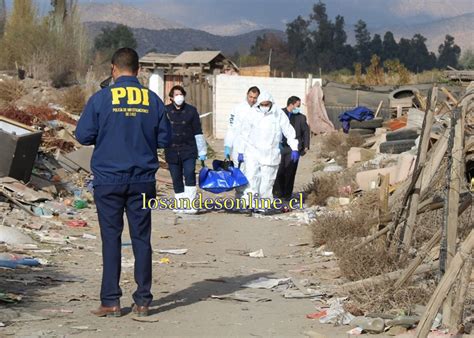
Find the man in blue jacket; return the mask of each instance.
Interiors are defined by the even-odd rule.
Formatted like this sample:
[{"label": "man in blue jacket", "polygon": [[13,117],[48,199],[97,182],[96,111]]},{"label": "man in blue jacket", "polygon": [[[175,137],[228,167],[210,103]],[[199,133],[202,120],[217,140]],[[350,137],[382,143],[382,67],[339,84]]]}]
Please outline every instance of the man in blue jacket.
[{"label": "man in blue jacket", "polygon": [[78,123],[75,134],[77,139],[82,145],[95,145],[91,165],[94,176],[94,198],[97,208],[102,240],[103,272],[100,296],[102,305],[92,313],[100,317],[117,317],[121,315],[120,300],[122,293],[119,284],[121,269],[121,236],[123,229],[123,215],[126,210],[135,261],[134,273],[137,289],[133,296],[134,301],[133,312],[140,316],[148,316],[148,308],[152,300],[151,288],[152,278],[151,217],[151,210],[143,208],[143,193],[147,199],[156,197],[155,175],[158,168],[157,148],[164,148],[168,146],[171,135],[170,124],[164,112],[164,104],[156,94],[141,85],[137,78],[139,63],[138,55],[132,48],[121,48],[115,52],[112,58],[112,75],[114,84],[101,90],[90,98]]}]

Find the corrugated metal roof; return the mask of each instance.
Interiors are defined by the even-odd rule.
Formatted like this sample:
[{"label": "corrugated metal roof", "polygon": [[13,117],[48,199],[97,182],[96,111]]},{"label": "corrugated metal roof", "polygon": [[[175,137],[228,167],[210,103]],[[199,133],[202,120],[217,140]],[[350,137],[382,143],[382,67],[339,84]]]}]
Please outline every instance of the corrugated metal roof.
[{"label": "corrugated metal roof", "polygon": [[220,51],[188,51],[182,53],[175,58],[172,62],[174,64],[204,64],[209,63],[221,53]]},{"label": "corrugated metal roof", "polygon": [[155,63],[159,64],[166,63],[171,63],[176,57],[177,56],[172,54],[156,53],[148,53],[140,59],[140,62],[145,63]]}]

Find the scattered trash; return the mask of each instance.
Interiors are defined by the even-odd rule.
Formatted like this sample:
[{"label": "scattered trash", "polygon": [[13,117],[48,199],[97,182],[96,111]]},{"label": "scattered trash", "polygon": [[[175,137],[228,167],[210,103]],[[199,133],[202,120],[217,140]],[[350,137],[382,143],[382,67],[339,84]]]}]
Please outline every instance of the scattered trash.
[{"label": "scattered trash", "polygon": [[352,329],[348,331],[347,330],[347,334],[352,335],[361,335],[363,333],[363,329],[361,327],[357,327]]},{"label": "scattered trash", "polygon": [[209,297],[213,299],[226,300],[232,300],[242,302],[267,302],[271,301],[271,299],[266,297],[262,297],[262,296],[255,293],[245,292],[233,292],[235,293],[220,295],[212,295]]},{"label": "scattered trash", "polygon": [[134,316],[133,315],[132,320],[140,322],[151,323],[155,323],[159,321],[159,317],[157,316],[152,316],[142,317]]},{"label": "scattered trash", "polygon": [[75,209],[80,209],[78,210],[82,209],[87,208],[88,204],[87,201],[82,200],[78,199],[80,200],[74,200],[73,205]]},{"label": "scattered trash", "polygon": [[87,222],[82,220],[72,220],[70,221],[66,221],[66,225],[68,225],[70,227],[76,228],[87,227]]},{"label": "scattered trash", "polygon": [[19,266],[28,266],[32,267],[41,265],[40,264],[40,263],[37,259],[25,257],[13,254],[5,253],[0,253],[0,267],[7,268],[15,269]]},{"label": "scattered trash", "polygon": [[171,260],[170,259],[165,257],[166,258],[162,258],[157,262],[160,264],[170,264],[171,262]]},{"label": "scattered trash", "polygon": [[34,244],[35,242],[32,238],[18,229],[4,226],[0,226],[0,242],[7,243],[5,244],[16,246],[14,245],[30,244]]},{"label": "scattered trash", "polygon": [[327,310],[323,310],[321,311],[306,315],[306,318],[311,319],[319,319],[323,317],[327,316]]},{"label": "scattered trash", "polygon": [[97,236],[90,234],[84,233],[82,237],[85,239],[90,239],[94,240],[97,239]]},{"label": "scattered trash", "polygon": [[183,255],[188,252],[188,249],[162,249],[157,251],[159,252],[157,253],[164,254]]},{"label": "scattered trash", "polygon": [[328,303],[330,307],[327,311],[326,315],[321,317],[319,320],[322,324],[348,325],[355,317],[344,309],[343,303],[348,297],[342,298],[337,298],[329,300]]},{"label": "scattered trash", "polygon": [[74,313],[74,310],[70,309],[65,309],[62,308],[58,309],[43,309],[41,310],[42,312],[63,314],[70,314]]},{"label": "scattered trash", "polygon": [[0,300],[1,302],[12,303],[18,302],[22,300],[22,296],[20,295],[15,294],[11,293],[6,293],[0,292]]},{"label": "scattered trash", "polygon": [[385,327],[385,323],[383,319],[379,318],[378,318],[356,317],[355,318],[351,320],[350,324],[351,326],[355,326],[359,328],[364,332],[371,333],[379,333],[383,332]]},{"label": "scattered trash", "polygon": [[263,252],[263,249],[259,249],[259,250],[252,252],[251,251],[248,255],[251,257],[256,258],[264,258],[265,256]]},{"label": "scattered trash", "polygon": [[286,285],[291,283],[291,278],[274,279],[270,279],[265,277],[261,277],[253,281],[251,281],[243,285],[242,286],[246,288],[263,289],[271,289],[277,286],[282,285]]}]

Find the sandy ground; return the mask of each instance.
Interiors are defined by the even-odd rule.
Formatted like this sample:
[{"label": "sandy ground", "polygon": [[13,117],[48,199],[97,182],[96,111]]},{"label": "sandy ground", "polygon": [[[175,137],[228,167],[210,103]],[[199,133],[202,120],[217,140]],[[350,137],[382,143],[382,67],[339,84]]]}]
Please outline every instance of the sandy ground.
[{"label": "sandy ground", "polygon": [[[308,313],[316,312],[316,304],[308,299],[285,299],[280,291],[241,289],[243,284],[262,276],[276,278],[291,277],[297,280],[307,279],[316,284],[337,275],[335,263],[315,254],[315,249],[310,246],[311,236],[307,225],[296,226],[286,221],[213,212],[202,215],[178,218],[171,212],[156,211],[153,215],[153,246],[155,250],[183,248],[190,249],[185,256],[154,254],[154,274],[152,314],[146,322],[136,322],[130,312],[131,296],[135,286],[133,278],[133,256],[131,246],[123,246],[124,264],[121,283],[124,295],[121,302],[126,314],[120,318],[96,318],[89,312],[100,304],[98,297],[101,275],[101,245],[98,226],[93,212],[88,220],[90,228],[68,230],[69,235],[79,237],[84,233],[97,235],[97,239],[80,239],[74,242],[76,247],[69,250],[57,250],[46,268],[21,271],[3,272],[9,291],[25,293],[24,299],[16,305],[0,308],[0,314],[7,317],[10,310],[22,312],[21,321],[0,329],[0,336],[12,335],[25,337],[56,336],[106,337],[115,336],[280,336],[347,337],[348,327],[336,328],[305,318]],[[314,156],[310,153],[301,160],[296,184],[298,190],[311,181]],[[265,302],[240,302],[229,300],[210,299],[211,295],[229,294],[236,291],[250,293],[269,300]],[[251,258],[241,253],[263,249],[266,258]],[[123,236],[123,243],[130,243],[127,229]],[[213,142],[214,150],[222,149],[220,142]],[[161,258],[169,258],[170,264],[159,264]]]}]

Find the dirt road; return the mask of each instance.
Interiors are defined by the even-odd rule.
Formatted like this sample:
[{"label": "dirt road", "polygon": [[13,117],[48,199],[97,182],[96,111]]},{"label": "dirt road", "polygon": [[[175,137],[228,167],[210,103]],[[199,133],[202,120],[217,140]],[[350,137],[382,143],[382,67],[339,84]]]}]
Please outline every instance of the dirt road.
[{"label": "dirt road", "polygon": [[[123,236],[123,264],[121,285],[124,293],[122,300],[126,315],[116,319],[96,318],[88,312],[99,305],[98,295],[101,276],[101,245],[95,213],[91,212],[88,220],[90,227],[85,229],[67,229],[69,235],[78,238],[70,248],[54,247],[54,255],[46,268],[7,272],[1,284],[8,280],[9,291],[25,293],[25,297],[20,303],[0,310],[4,318],[15,311],[21,313],[20,321],[0,330],[0,335],[33,336],[65,336],[74,335],[86,337],[138,336],[302,336],[319,333],[327,337],[346,337],[347,328],[334,328],[330,325],[321,325],[315,320],[306,319],[306,315],[316,311],[315,303],[308,299],[285,299],[281,291],[275,290],[242,288],[243,284],[261,277],[276,278],[291,277],[299,281],[305,279],[317,284],[338,273],[333,262],[313,254],[315,249],[310,246],[311,236],[307,226],[286,220],[276,220],[268,217],[260,218],[214,212],[202,215],[178,218],[171,212],[156,211],[153,215],[153,246],[155,250],[187,248],[188,252],[184,255],[154,254],[154,283],[153,287],[154,299],[152,313],[147,322],[136,322],[130,313],[131,295],[135,286],[133,279],[133,258],[128,231]],[[310,154],[301,160],[296,187],[300,188],[311,180],[313,158]],[[237,291],[255,297],[260,301],[242,302],[231,300],[210,299],[210,295],[223,295]],[[262,249],[266,258],[250,258],[243,253]],[[81,238],[84,233],[97,236],[96,239]],[[219,144],[213,144],[216,149],[222,148]],[[167,257],[170,263],[163,264]]]}]

